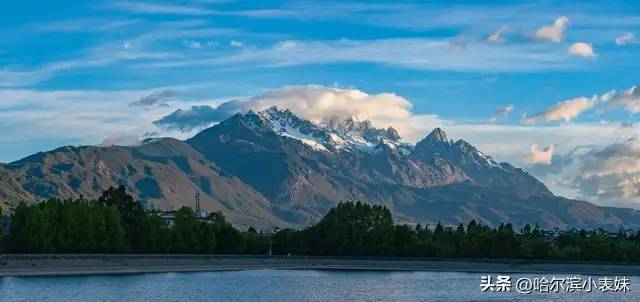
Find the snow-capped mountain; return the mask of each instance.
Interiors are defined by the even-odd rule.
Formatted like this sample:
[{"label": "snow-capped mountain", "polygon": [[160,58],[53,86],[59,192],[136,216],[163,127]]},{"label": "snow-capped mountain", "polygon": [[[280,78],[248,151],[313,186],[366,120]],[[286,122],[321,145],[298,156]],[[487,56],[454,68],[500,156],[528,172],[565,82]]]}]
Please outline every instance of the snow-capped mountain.
[{"label": "snow-capped mountain", "polygon": [[137,198],[162,209],[176,208],[182,205],[195,206],[194,195],[201,195],[201,206],[208,211],[222,211],[235,223],[247,226],[304,226],[316,222],[330,207],[343,200],[358,200],[387,206],[402,222],[445,223],[456,224],[474,219],[485,224],[509,222],[519,227],[527,223],[547,227],[640,227],[640,212],[634,210],[597,207],[591,203],[554,196],[542,183],[524,171],[507,163],[498,163],[464,140],[450,140],[442,129],[437,128],[414,146],[402,142],[394,128],[376,129],[370,122],[349,118],[332,118],[316,123],[300,118],[290,111],[271,108],[263,111],[235,115],[185,141],[170,139],[151,139],[136,147],[63,147],[52,151],[38,153],[16,162],[0,166],[0,202],[16,202],[22,200],[37,200],[53,196],[64,197],[84,196],[93,199],[110,186],[122,184]]},{"label": "snow-capped mountain", "polygon": [[336,116],[327,119],[317,124],[300,118],[287,109],[279,110],[276,106],[257,113],[249,112],[248,116],[256,115],[266,123],[274,131],[279,135],[299,140],[317,150],[328,151],[350,151],[357,150],[370,153],[379,150],[382,144],[393,148],[397,148],[405,152],[410,151],[411,146],[400,142],[401,138],[394,128],[380,129],[375,128],[368,120],[360,121],[352,117],[342,119]]},{"label": "snow-capped mountain", "polygon": [[[295,139],[300,141],[308,145],[317,150],[322,150],[327,151],[330,149],[335,149],[336,144],[333,140],[331,133],[325,129],[307,120],[302,119],[293,114],[289,109],[282,111],[274,107],[268,109],[257,113],[258,117],[275,132],[279,135]],[[254,114],[251,110],[248,115]]]}]

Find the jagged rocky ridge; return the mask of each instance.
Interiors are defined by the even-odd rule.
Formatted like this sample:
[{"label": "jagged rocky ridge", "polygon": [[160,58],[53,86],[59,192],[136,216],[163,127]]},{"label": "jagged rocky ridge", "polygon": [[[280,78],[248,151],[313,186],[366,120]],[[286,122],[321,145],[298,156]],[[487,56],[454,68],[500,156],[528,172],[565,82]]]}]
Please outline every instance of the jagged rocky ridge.
[{"label": "jagged rocky ridge", "polygon": [[151,139],[136,147],[65,147],[31,156],[16,162],[0,166],[0,200],[7,202],[22,200],[37,200],[52,196],[71,197],[80,195],[93,198],[109,186],[123,184],[138,198],[151,206],[166,209],[195,204],[194,195],[200,194],[202,207],[209,211],[223,211],[239,225],[264,227],[275,226],[305,226],[314,223],[334,204],[344,199],[357,199],[388,206],[400,221],[435,223],[439,221],[454,224],[475,219],[486,224],[509,222],[519,226],[529,222],[545,227],[640,227],[640,214],[636,210],[598,207],[590,203],[555,196],[539,181],[524,171],[507,163],[498,163],[464,140],[451,141],[442,129],[436,129],[415,145],[403,143],[394,128],[377,129],[368,121],[332,118],[316,123],[301,119],[288,110],[271,109],[235,115],[185,141],[170,139]]}]

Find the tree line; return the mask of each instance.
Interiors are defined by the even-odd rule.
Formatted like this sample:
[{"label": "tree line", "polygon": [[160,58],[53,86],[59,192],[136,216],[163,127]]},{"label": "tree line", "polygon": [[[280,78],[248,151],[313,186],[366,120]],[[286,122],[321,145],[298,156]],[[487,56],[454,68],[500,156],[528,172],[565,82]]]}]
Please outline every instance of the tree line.
[{"label": "tree line", "polygon": [[389,208],[358,202],[342,202],[333,208],[314,226],[299,230],[285,229],[270,236],[257,232],[252,228],[242,232],[228,222],[222,214],[214,213],[203,219],[198,219],[192,209],[185,206],[176,212],[172,225],[167,225],[159,214],[147,211],[127,193],[123,187],[107,189],[98,200],[72,199],[64,200],[52,199],[32,205],[20,204],[11,214],[11,225],[1,241],[0,251],[16,253],[184,253],[227,254],[265,254],[269,249],[269,242],[273,242],[273,253],[281,255],[432,257],[441,258],[503,258],[632,261],[640,260],[640,234],[628,235],[621,231],[615,236],[584,231],[563,234],[552,240],[546,239],[539,227],[527,225],[516,232],[511,224],[501,224],[496,228],[473,221],[453,227],[438,223],[433,227],[418,225],[395,224]]},{"label": "tree line", "polygon": [[191,208],[183,207],[176,211],[172,225],[167,225],[162,217],[155,213],[147,211],[126,192],[124,186],[109,188],[98,200],[73,199],[61,200],[53,198],[33,205],[19,204],[11,215],[11,223],[8,234],[4,235],[3,245],[5,252],[20,253],[223,253],[228,254],[237,253],[258,254],[266,252],[267,238],[252,231],[242,232],[235,228],[219,213],[214,213],[205,219],[198,219]]},{"label": "tree line", "polygon": [[615,237],[609,237],[605,234],[582,231],[563,234],[554,239],[545,238],[542,230],[535,226],[527,225],[517,232],[511,224],[501,224],[495,228],[472,221],[466,225],[461,224],[456,227],[449,227],[439,223],[431,228],[420,225],[412,226],[404,224],[394,224],[391,213],[386,207],[358,202],[342,202],[332,209],[315,226],[301,230],[286,229],[274,234],[274,253],[279,254],[323,255],[328,256],[386,256],[409,257],[462,258],[510,258],[572,260],[629,261],[640,261],[640,237],[638,233],[628,236],[621,230]]}]

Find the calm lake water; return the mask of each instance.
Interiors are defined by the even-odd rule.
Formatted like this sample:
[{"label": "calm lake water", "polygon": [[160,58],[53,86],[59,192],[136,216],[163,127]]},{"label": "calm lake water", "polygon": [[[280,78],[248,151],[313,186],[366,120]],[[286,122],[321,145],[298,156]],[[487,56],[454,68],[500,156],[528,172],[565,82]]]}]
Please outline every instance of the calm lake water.
[{"label": "calm lake water", "polygon": [[[0,278],[0,301],[151,301],[155,302],[174,301],[515,301],[640,301],[640,277],[630,277],[631,292],[625,293],[600,292],[596,290],[590,293],[550,293],[522,294],[515,292],[515,288],[510,292],[480,292],[480,279],[483,274],[448,272],[398,272],[352,271],[286,270],[250,270],[219,272],[143,274],[112,276],[26,277],[12,277]],[[513,274],[512,278],[526,277],[531,278],[544,276],[532,274]],[[548,280],[553,276],[547,275]]]}]

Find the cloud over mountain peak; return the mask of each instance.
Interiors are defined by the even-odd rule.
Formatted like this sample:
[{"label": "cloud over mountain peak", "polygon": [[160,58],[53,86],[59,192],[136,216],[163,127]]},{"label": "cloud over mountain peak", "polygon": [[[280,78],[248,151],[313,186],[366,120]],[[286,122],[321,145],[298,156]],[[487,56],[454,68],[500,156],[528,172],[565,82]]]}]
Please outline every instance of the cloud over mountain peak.
[{"label": "cloud over mountain peak", "polygon": [[236,113],[243,113],[249,110],[261,111],[274,106],[283,109],[288,109],[297,115],[312,122],[319,123],[335,117],[340,119],[353,118],[360,120],[369,120],[374,126],[384,128],[391,126],[397,130],[401,137],[407,135],[411,137],[414,131],[408,123],[415,115],[411,112],[412,103],[408,100],[393,93],[368,94],[360,90],[339,88],[314,85],[305,85],[303,86],[288,86],[268,91],[255,97],[236,99],[225,102],[216,107],[206,106],[195,106],[188,109],[180,109],[156,121],[155,124],[161,127],[188,131],[220,121]]}]

